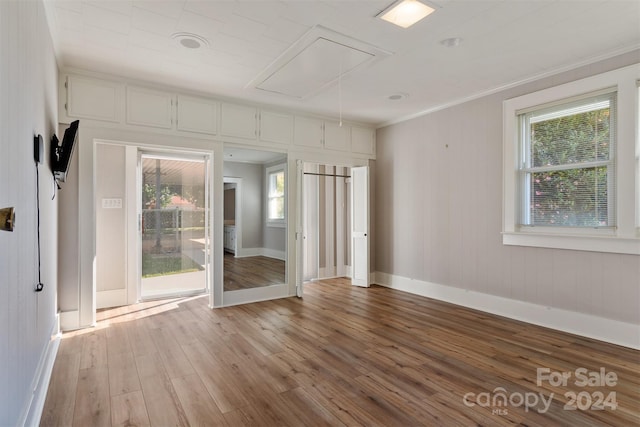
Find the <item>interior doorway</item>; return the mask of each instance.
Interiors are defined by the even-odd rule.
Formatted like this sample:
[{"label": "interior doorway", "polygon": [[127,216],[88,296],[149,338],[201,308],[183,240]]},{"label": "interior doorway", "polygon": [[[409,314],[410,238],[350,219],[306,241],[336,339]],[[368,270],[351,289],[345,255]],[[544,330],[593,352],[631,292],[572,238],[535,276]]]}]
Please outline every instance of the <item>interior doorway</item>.
[{"label": "interior doorway", "polygon": [[296,165],[297,173],[297,208],[296,248],[297,256],[296,293],[301,298],[304,293],[304,283],[309,281],[334,277],[349,277],[353,286],[369,287],[371,282],[370,278],[369,181],[369,166],[343,167],[308,163],[298,160]]},{"label": "interior doorway", "polygon": [[309,281],[339,277],[351,277],[351,241],[350,237],[351,223],[351,168],[324,164],[305,163],[303,167],[303,218],[303,281]]},{"label": "interior doorway", "polygon": [[288,162],[286,153],[251,149],[225,144],[224,149],[223,178],[225,192],[223,209],[224,215],[223,301],[225,306],[288,296],[289,290],[287,271],[287,176]]},{"label": "interior doorway", "polygon": [[208,159],[203,156],[168,155],[165,153],[141,152],[139,163],[139,195],[140,299],[147,299],[189,295],[206,292],[208,288],[208,271],[210,251],[209,244],[209,216]]}]

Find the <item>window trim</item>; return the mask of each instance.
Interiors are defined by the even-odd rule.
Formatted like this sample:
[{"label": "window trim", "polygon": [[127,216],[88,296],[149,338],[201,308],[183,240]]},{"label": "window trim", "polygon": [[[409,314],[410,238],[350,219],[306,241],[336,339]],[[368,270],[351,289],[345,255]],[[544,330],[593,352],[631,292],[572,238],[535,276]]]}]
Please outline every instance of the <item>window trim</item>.
[{"label": "window trim", "polygon": [[[637,81],[640,77],[640,63],[630,66],[521,96],[505,100],[503,106],[503,245],[510,245],[633,254],[640,255],[640,163],[637,159],[640,155],[640,142],[638,136],[638,103],[639,93]],[[612,89],[617,92],[617,112],[616,183],[617,193],[615,209],[617,216],[617,226],[608,230],[601,230],[586,228],[563,228],[532,226],[520,226],[519,221],[521,202],[519,195],[518,182],[520,176],[519,163],[519,113],[554,103],[562,103],[587,95]]]},{"label": "window trim", "polygon": [[[282,228],[286,227],[287,215],[287,172],[286,163],[275,165],[265,168],[265,222],[268,227],[277,227]],[[284,217],[281,219],[273,219],[269,218],[270,184],[269,179],[271,175],[279,172],[283,172],[285,181],[285,189],[283,197],[284,201]]]}]

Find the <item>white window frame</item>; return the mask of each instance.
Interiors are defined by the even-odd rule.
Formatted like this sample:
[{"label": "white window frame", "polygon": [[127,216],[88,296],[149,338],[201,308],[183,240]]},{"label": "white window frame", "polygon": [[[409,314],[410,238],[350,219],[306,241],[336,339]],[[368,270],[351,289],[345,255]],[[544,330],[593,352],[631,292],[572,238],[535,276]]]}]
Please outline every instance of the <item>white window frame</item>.
[{"label": "white window frame", "polygon": [[[265,219],[267,227],[286,227],[287,211],[287,177],[286,164],[280,164],[265,168]],[[284,217],[281,219],[273,219],[269,218],[270,184],[270,176],[283,171],[285,180],[284,203]]]},{"label": "white window frame", "polygon": [[[503,244],[510,245],[631,254],[640,255],[640,161],[640,143],[638,135],[639,94],[637,82],[640,78],[640,63],[605,73],[507,100],[503,104]],[[520,214],[522,202],[518,187],[519,171],[519,112],[554,103],[563,103],[574,98],[612,88],[617,94],[616,203],[617,226],[609,229],[583,228],[535,227],[520,225]]]}]

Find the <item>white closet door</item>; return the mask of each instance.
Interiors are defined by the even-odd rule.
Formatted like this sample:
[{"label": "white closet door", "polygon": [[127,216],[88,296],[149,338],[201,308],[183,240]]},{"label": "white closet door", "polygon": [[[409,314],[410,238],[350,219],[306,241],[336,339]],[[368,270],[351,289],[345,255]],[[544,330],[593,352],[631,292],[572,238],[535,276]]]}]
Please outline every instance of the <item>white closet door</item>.
[{"label": "white closet door", "polygon": [[351,233],[352,245],[352,285],[366,287],[370,286],[369,249],[369,169],[366,165],[361,167],[352,167],[351,174],[352,189],[351,193],[352,219],[351,223],[352,227]]},{"label": "white closet door", "polygon": [[304,247],[303,243],[304,233],[304,185],[303,164],[302,160],[296,160],[297,183],[296,206],[296,291],[298,297],[303,297],[303,273],[305,265],[304,264]]}]

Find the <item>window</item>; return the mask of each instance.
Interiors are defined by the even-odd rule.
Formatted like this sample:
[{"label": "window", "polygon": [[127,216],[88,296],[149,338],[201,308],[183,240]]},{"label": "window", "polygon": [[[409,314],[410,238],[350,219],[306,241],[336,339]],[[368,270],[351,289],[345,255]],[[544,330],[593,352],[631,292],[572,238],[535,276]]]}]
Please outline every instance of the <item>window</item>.
[{"label": "window", "polygon": [[549,107],[538,108],[519,114],[520,133],[519,146],[522,160],[520,169],[519,194],[522,203],[520,224],[524,226],[568,227],[612,227],[616,226],[615,203],[615,112],[616,98],[614,92]]},{"label": "window", "polygon": [[269,225],[280,226],[285,226],[285,172],[284,165],[279,165],[266,169],[267,193],[267,222]]},{"label": "window", "polygon": [[640,254],[640,174],[638,126],[640,65],[636,64],[602,74],[503,101],[503,244],[616,253]]}]

